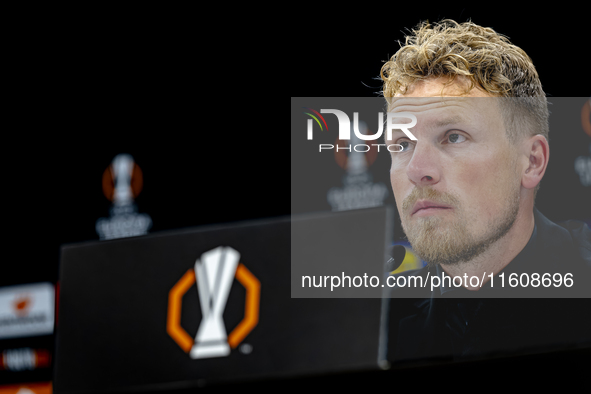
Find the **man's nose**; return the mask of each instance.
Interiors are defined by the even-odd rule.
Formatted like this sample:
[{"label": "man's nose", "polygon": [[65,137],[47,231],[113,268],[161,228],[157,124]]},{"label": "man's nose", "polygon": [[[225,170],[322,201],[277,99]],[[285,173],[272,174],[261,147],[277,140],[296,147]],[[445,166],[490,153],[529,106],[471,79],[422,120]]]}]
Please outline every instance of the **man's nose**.
[{"label": "man's nose", "polygon": [[436,147],[431,146],[427,143],[423,143],[417,142],[410,161],[407,166],[407,175],[410,181],[417,186],[429,186],[438,183],[441,179],[441,169],[439,159],[439,153]]}]

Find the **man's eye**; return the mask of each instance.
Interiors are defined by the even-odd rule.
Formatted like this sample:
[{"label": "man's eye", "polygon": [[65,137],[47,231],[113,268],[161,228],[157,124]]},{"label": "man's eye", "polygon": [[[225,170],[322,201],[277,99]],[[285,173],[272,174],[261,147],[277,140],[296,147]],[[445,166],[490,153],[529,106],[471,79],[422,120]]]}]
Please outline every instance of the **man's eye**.
[{"label": "man's eye", "polygon": [[453,133],[448,135],[447,139],[449,142],[454,144],[463,142],[467,139],[462,135]]},{"label": "man's eye", "polygon": [[401,151],[407,151],[410,147],[410,142],[408,141],[402,141],[398,143],[402,147]]}]

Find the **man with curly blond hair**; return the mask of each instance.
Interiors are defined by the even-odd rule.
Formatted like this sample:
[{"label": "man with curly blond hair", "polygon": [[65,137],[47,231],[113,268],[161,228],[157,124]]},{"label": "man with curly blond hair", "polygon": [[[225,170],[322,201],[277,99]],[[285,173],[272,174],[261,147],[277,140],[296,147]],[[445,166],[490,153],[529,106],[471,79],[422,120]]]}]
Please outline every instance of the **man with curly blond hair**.
[{"label": "man with curly blond hair", "polygon": [[[390,359],[432,356],[467,356],[511,348],[543,346],[566,317],[559,305],[551,302],[544,304],[552,313],[546,314],[524,302],[524,298],[543,297],[589,297],[588,281],[591,264],[591,231],[583,224],[555,225],[534,208],[535,197],[549,162],[549,115],[545,93],[532,61],[524,51],[493,30],[468,22],[459,24],[448,19],[433,25],[422,23],[407,36],[404,46],[382,67],[383,93],[396,124],[407,122],[408,114],[416,116],[417,122],[412,131],[417,140],[411,140],[401,131],[395,131],[390,142],[402,146],[402,151],[393,153],[390,177],[403,229],[413,249],[428,265],[422,269],[401,274],[440,279],[436,288],[394,289],[392,295],[424,299],[416,304],[390,302]],[[501,288],[499,276],[507,277],[512,273],[527,274],[530,279],[546,273],[565,275],[569,272],[577,278],[574,286],[549,289],[543,286],[523,288]],[[565,334],[591,341],[587,329],[575,317]],[[500,300],[485,302],[481,298],[515,298],[519,300]],[[445,277],[462,278],[460,286],[449,280]],[[465,280],[474,277],[481,279],[477,281]]]}]

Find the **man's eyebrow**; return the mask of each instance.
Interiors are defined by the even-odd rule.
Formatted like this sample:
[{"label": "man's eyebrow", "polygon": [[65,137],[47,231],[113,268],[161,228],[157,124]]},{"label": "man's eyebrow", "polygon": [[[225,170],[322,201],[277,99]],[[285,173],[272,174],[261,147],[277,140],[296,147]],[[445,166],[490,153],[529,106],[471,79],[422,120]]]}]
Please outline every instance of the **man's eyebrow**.
[{"label": "man's eyebrow", "polygon": [[[454,115],[449,117],[435,120],[427,123],[427,125],[434,128],[442,128],[452,124],[455,124],[464,122],[465,120],[464,118],[458,115]],[[391,131],[394,133],[404,133],[399,129],[395,129]],[[420,117],[419,120],[420,122]]]},{"label": "man's eyebrow", "polygon": [[457,115],[447,118],[439,119],[433,122],[431,122],[432,126],[440,128],[440,127],[444,127],[453,124],[455,124],[463,122],[464,120],[463,118]]}]

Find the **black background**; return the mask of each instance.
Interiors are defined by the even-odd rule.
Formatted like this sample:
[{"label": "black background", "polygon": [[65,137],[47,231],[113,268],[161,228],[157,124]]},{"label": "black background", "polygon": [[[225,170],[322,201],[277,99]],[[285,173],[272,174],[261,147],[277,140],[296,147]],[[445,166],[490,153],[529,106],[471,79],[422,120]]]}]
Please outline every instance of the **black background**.
[{"label": "black background", "polygon": [[144,188],[136,201],[140,212],[148,213],[153,219],[152,231],[289,214],[289,155],[286,113],[278,98],[338,96],[342,97],[375,96],[382,87],[376,79],[384,62],[397,51],[405,30],[424,20],[451,18],[460,22],[468,19],[506,35],[532,57],[548,97],[590,97],[587,12],[564,4],[542,10],[517,11],[506,4],[490,4],[486,10],[476,6],[362,3],[324,11],[309,5],[297,13],[293,4],[288,11],[270,10],[273,16],[260,20],[249,15],[260,14],[249,7],[220,11],[150,8],[34,9],[10,16],[14,24],[7,35],[6,61],[10,70],[4,75],[11,88],[6,113],[8,120],[4,135],[4,203],[7,237],[0,286],[57,280],[60,244],[98,239],[94,227],[97,218],[108,216],[109,203],[101,192],[101,175],[117,153],[131,153],[144,172]]},{"label": "black background", "polygon": [[[5,146],[5,209],[10,221],[6,225],[16,255],[0,280],[0,285],[57,280],[60,244],[98,239],[94,228],[97,218],[107,216],[110,203],[102,194],[101,175],[116,154],[131,153],[144,173],[144,189],[136,200],[140,212],[148,213],[153,219],[152,231],[289,214],[289,141],[285,113],[278,105],[278,96],[305,97],[377,97],[382,85],[377,79],[382,63],[396,52],[407,28],[413,27],[421,20],[435,21],[446,18],[486,25],[505,35],[529,54],[537,69],[548,97],[589,97],[591,93],[588,72],[587,31],[576,10],[564,9],[538,13],[498,10],[481,11],[473,7],[448,6],[423,9],[396,4],[387,9],[349,9],[347,17],[330,14],[319,16],[293,14],[294,25],[282,25],[273,21],[258,27],[220,27],[220,34],[205,31],[180,10],[147,9],[109,13],[98,10],[79,18],[59,18],[52,24],[39,17],[29,20],[9,64],[14,67],[17,87],[11,104],[13,120]],[[232,32],[231,37],[221,35],[221,30]]]}]

